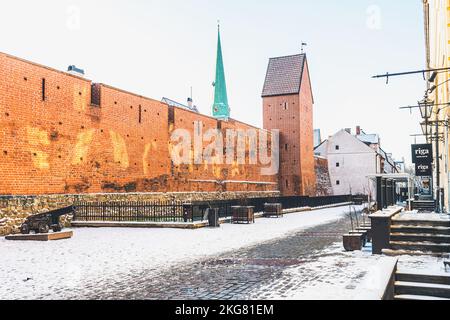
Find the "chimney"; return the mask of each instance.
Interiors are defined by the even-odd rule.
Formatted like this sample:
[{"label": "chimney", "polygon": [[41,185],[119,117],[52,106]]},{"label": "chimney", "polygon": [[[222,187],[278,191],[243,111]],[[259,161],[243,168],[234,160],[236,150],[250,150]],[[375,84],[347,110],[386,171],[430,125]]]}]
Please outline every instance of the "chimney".
[{"label": "chimney", "polygon": [[70,65],[68,68],[67,72],[70,74],[81,77],[84,77],[85,73],[83,69],[80,69],[78,68],[74,65]]},{"label": "chimney", "polygon": [[193,107],[193,99],[192,98],[188,98],[187,100],[187,104],[190,109],[194,108]]},{"label": "chimney", "polygon": [[362,127],[358,126],[356,128],[356,135],[359,135],[357,136],[361,135],[361,128]]}]

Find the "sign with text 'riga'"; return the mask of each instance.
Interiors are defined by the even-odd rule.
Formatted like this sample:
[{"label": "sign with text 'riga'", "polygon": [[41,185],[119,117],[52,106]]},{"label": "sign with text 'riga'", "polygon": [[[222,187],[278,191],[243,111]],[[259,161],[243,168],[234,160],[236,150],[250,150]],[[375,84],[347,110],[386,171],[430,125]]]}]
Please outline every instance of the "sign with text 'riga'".
[{"label": "sign with text 'riga'", "polygon": [[419,177],[427,177],[432,176],[432,165],[430,164],[424,164],[416,163],[415,167],[416,169],[416,176]]},{"label": "sign with text 'riga'", "polygon": [[418,164],[431,164],[433,161],[432,144],[415,144],[417,145],[412,145],[412,162]]}]

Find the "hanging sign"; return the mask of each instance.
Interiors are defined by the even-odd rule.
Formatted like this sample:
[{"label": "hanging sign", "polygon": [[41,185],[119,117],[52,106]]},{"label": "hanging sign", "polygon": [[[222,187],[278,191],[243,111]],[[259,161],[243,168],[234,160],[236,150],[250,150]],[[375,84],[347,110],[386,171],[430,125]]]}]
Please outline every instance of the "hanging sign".
[{"label": "hanging sign", "polygon": [[419,177],[427,177],[432,176],[432,165],[427,163],[416,163],[416,176]]},{"label": "hanging sign", "polygon": [[412,162],[416,164],[431,164],[433,161],[432,144],[415,144],[417,145],[412,145]]}]

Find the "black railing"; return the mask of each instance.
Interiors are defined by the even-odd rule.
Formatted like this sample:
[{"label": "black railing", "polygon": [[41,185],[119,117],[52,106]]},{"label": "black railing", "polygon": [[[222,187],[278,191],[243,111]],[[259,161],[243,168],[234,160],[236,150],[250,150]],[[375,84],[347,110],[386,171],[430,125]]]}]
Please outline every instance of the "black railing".
[{"label": "black railing", "polygon": [[254,207],[254,212],[263,212],[265,203],[281,203],[284,209],[290,209],[306,207],[317,207],[353,201],[353,197],[349,195],[341,196],[307,197],[292,196],[294,197],[288,197],[249,198],[218,201],[199,201],[188,203],[177,201],[130,202],[81,202],[74,204],[74,221],[101,221],[124,222],[196,222],[205,220],[207,209],[214,208],[218,209],[220,218],[227,218],[232,216],[232,206],[250,206]]},{"label": "black railing", "polygon": [[81,202],[74,204],[74,221],[102,221],[125,222],[129,222],[133,221],[138,222],[185,222],[184,218],[183,203],[178,201],[155,201],[151,202],[105,202],[101,203],[89,202]]},{"label": "black railing", "polygon": [[201,221],[205,215],[207,208],[215,208],[219,209],[219,218],[227,218],[232,216],[232,206],[251,206],[255,207],[254,212],[264,212],[264,204],[269,203],[281,203],[284,210],[285,209],[290,209],[308,207],[317,207],[348,202],[352,202],[352,195],[344,195],[342,196],[307,197],[296,196],[288,197],[252,198],[218,201],[211,201],[207,202],[203,201],[193,202],[189,204],[185,204],[186,210],[188,217],[186,218],[190,221]]}]

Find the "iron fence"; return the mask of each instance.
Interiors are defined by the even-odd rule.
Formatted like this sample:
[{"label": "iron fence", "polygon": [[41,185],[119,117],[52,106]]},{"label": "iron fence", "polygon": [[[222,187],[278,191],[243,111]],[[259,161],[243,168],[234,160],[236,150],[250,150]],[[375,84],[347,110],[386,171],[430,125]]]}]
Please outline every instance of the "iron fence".
[{"label": "iron fence", "polygon": [[210,208],[215,208],[219,210],[219,218],[227,218],[232,216],[232,206],[251,206],[255,207],[254,212],[264,212],[264,204],[269,203],[281,203],[284,210],[285,209],[290,209],[308,207],[317,207],[353,201],[351,195],[343,195],[341,196],[308,197],[306,196],[278,197],[256,198],[251,198],[217,201],[203,201],[193,202],[189,204],[185,204],[186,212],[189,221],[198,221],[202,220],[206,213],[206,210]]},{"label": "iron fence", "polygon": [[232,216],[232,206],[253,206],[255,212],[260,212],[264,211],[264,204],[269,203],[281,203],[284,209],[289,209],[307,207],[317,207],[353,201],[353,196],[349,195],[342,196],[308,197],[295,196],[289,197],[251,198],[217,201],[198,201],[187,203],[179,201],[126,202],[81,202],[74,204],[74,221],[100,221],[123,222],[196,222],[206,220],[206,214],[208,209],[218,209],[219,218],[228,218]]},{"label": "iron fence", "polygon": [[74,204],[74,221],[101,221],[124,222],[185,222],[184,218],[183,203],[178,201],[155,201],[151,202],[81,202]]}]

